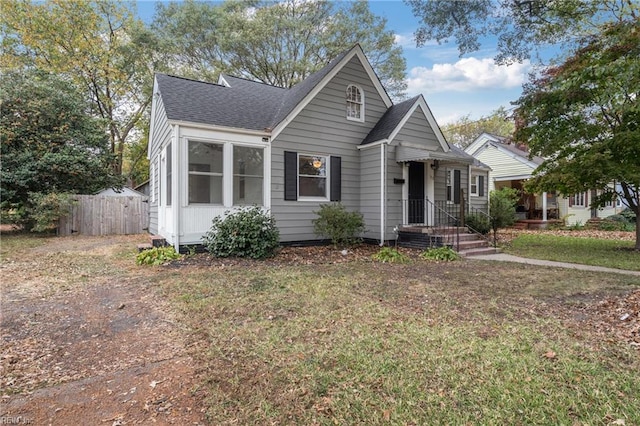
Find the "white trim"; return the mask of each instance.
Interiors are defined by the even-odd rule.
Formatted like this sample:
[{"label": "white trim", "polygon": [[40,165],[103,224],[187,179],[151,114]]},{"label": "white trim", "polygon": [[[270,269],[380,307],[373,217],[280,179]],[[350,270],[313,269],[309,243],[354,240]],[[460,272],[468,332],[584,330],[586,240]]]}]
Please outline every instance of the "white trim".
[{"label": "white trim", "polygon": [[157,98],[161,98],[159,93],[157,89],[157,80],[154,74],[154,81],[152,91],[152,96],[150,116],[150,124],[148,140],[147,159],[151,160],[151,153],[153,142],[155,139],[155,118]]},{"label": "white trim", "polygon": [[[345,103],[346,109],[346,119],[350,121],[365,122],[365,94],[363,89],[358,85],[353,83],[349,83],[345,91],[346,93]],[[360,106],[359,111],[359,117],[353,117],[349,115],[349,109],[348,107],[350,103]],[[360,102],[349,99],[349,89],[352,87],[356,89],[357,93],[360,97]]]},{"label": "white trim", "polygon": [[169,119],[167,123],[174,125],[178,125],[191,128],[222,132],[226,133],[239,134],[252,135],[271,138],[273,136],[267,131],[263,131],[240,128],[229,127],[192,122],[191,121],[175,120]]},{"label": "white trim", "polygon": [[488,133],[484,132],[476,138],[471,144],[464,149],[464,151],[471,155],[475,156],[479,152],[483,145],[489,142],[495,142],[499,143],[501,141],[496,137]]},{"label": "white trim", "polygon": [[[479,175],[477,174],[472,174],[471,167],[469,167],[469,172],[468,170],[469,176],[468,181],[469,185],[468,192],[470,196],[473,196],[478,197],[479,195]],[[477,191],[473,192],[472,188],[475,184],[476,190]]]},{"label": "white trim", "polygon": [[[385,141],[392,143],[397,135],[402,129],[419,106],[424,117],[427,121],[443,151],[444,152],[449,152],[450,148],[443,135],[426,101],[422,95],[420,96],[404,116]],[[406,144],[403,142],[404,147],[413,145],[414,148],[427,149],[424,145],[412,144]],[[377,143],[378,141],[372,142]]]},{"label": "white trim", "polygon": [[404,200],[409,200],[409,193],[408,189],[409,185],[409,163],[401,163],[402,171],[402,179],[404,180],[404,184],[402,186],[402,224],[408,224],[408,203]]},{"label": "white trim", "polygon": [[271,134],[272,138],[276,138],[288,125],[316,96],[342,69],[348,63],[356,56],[359,60],[367,73],[369,78],[375,87],[378,93],[381,97],[387,109],[393,105],[392,101],[386,92],[366,57],[360,45],[356,45],[352,50],[345,55],[339,63],[335,65],[331,71],[311,90],[303,100],[299,102],[297,106],[272,130]]},{"label": "white trim", "polygon": [[520,180],[529,179],[533,176],[530,174],[526,174],[522,175],[516,175],[508,176],[492,177],[492,179],[496,182],[501,182],[513,180]]},{"label": "white trim", "polygon": [[180,145],[180,126],[176,125],[174,128],[174,132],[172,148],[172,180],[171,184],[172,192],[172,210],[173,228],[172,233],[173,241],[173,245],[176,251],[179,251],[180,239],[180,218],[181,206],[180,195],[182,191],[180,191],[180,169]]},{"label": "white trim", "polygon": [[382,144],[386,144],[390,141],[387,139],[383,139],[381,140],[364,145],[358,145],[355,147],[359,150],[373,148]]},{"label": "white trim", "polygon": [[[331,197],[330,191],[331,187],[330,177],[331,175],[330,165],[331,161],[331,157],[329,154],[325,154],[305,152],[297,152],[296,178],[297,180],[297,201],[309,202],[326,202],[330,201]],[[300,156],[311,157],[321,157],[325,159],[325,177],[324,175],[325,183],[325,197],[311,196],[300,196]],[[304,175],[307,177],[315,177],[311,175]],[[314,176],[317,177],[324,177],[322,176]]]},{"label": "white trim", "polygon": [[386,172],[386,147],[385,143],[380,145],[381,151],[381,173],[380,177],[381,181],[380,194],[380,241],[379,245],[382,246],[384,245],[385,228],[385,206]]},{"label": "white trim", "polygon": [[219,76],[217,84],[220,85],[228,87],[232,87],[231,86],[224,77],[222,73]]}]

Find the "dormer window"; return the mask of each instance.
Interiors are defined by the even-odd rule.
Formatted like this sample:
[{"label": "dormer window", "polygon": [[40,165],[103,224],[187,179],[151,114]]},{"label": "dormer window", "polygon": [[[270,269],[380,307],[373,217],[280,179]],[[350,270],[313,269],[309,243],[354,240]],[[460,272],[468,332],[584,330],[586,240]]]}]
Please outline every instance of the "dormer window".
[{"label": "dormer window", "polygon": [[354,85],[348,85],[346,92],[346,116],[348,120],[360,121],[363,122],[364,120],[364,95],[362,91],[358,86]]}]

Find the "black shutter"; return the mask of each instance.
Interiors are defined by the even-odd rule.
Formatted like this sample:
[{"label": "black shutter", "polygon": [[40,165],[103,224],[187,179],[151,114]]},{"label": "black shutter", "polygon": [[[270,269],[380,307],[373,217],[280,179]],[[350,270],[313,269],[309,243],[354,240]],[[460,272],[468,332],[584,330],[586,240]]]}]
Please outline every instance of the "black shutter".
[{"label": "black shutter", "polygon": [[284,154],[284,200],[296,201],[298,189],[297,188],[298,178],[297,171],[298,167],[297,152],[285,151]]},{"label": "black shutter", "polygon": [[341,201],[341,157],[331,156],[330,159],[330,201],[334,202]]},{"label": "black shutter", "polygon": [[482,175],[481,174],[478,178],[478,183],[479,187],[478,190],[478,194],[481,198],[482,197],[485,195],[484,184],[484,176]]},{"label": "black shutter", "polygon": [[459,170],[454,170],[454,204],[460,204],[460,191],[461,187],[460,185],[461,171]]}]

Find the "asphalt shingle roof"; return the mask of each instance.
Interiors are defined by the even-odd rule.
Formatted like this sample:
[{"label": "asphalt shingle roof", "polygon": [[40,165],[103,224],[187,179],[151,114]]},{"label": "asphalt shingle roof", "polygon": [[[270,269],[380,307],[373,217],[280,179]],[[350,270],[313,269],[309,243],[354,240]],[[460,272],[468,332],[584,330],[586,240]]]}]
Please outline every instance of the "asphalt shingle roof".
[{"label": "asphalt shingle roof", "polygon": [[345,51],[320,70],[289,89],[282,88],[240,78],[223,75],[230,87],[222,85],[162,74],[155,74],[168,119],[254,130],[272,129],[292,112],[295,108],[350,51]]},{"label": "asphalt shingle roof", "polygon": [[387,139],[402,120],[411,108],[419,98],[419,95],[410,99],[391,106],[380,119],[361,143],[362,146],[379,140]]}]

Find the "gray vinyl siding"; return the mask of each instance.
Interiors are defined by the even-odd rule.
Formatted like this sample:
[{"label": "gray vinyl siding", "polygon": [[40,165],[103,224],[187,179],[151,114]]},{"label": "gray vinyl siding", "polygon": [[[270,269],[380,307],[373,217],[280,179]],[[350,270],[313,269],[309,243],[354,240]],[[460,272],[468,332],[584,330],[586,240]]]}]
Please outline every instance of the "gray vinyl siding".
[{"label": "gray vinyl siding", "polygon": [[427,149],[440,150],[442,149],[432,128],[420,108],[417,108],[412,114],[395,138],[395,141],[402,141],[422,145]]},{"label": "gray vinyl siding", "polygon": [[[313,233],[312,220],[317,217],[314,212],[318,211],[321,202],[284,200],[284,151],[334,156],[340,156],[342,160],[342,203],[350,211],[360,210],[360,197],[361,167],[360,154],[357,147],[384,113],[387,108],[358,58],[354,57],[315,97],[272,142],[272,178],[271,209],[280,230],[280,238],[282,242],[313,240],[320,238]],[[349,121],[346,117],[346,89],[349,84],[357,84],[364,93],[365,111],[365,122]],[[379,174],[379,161],[376,166],[367,164],[366,167],[375,167]],[[367,227],[372,228],[376,225],[367,223]]]},{"label": "gray vinyl siding", "polygon": [[395,227],[403,224],[402,209],[402,191],[403,185],[394,183],[394,179],[402,179],[402,165],[395,161],[395,146],[387,146],[387,162],[386,185],[387,189],[386,208],[386,217],[385,240],[395,240],[396,236],[394,229]]},{"label": "gray vinyl siding", "polygon": [[155,192],[155,196],[150,197],[150,201],[149,212],[150,212],[149,231],[152,234],[157,234],[159,230],[158,217],[158,208],[160,197],[160,163],[159,158],[162,147],[166,145],[170,140],[172,136],[172,130],[167,118],[162,99],[159,95],[154,101],[154,108],[152,108],[152,117],[151,119],[154,124],[153,134],[150,134],[150,162],[157,164],[155,176],[150,177],[155,180],[151,186],[153,191]]},{"label": "gray vinyl siding", "polygon": [[363,215],[366,225],[365,238],[379,240],[380,236],[380,211],[381,207],[380,196],[380,183],[381,175],[380,171],[381,159],[381,151],[380,146],[375,146],[360,150],[360,165],[361,169],[360,184],[360,191],[361,195],[359,212]]},{"label": "gray vinyl siding", "polygon": [[434,198],[436,202],[446,201],[446,170],[453,169],[460,170],[460,186],[464,191],[464,195],[467,200],[469,198],[468,189],[468,165],[449,162],[441,162],[435,174],[434,183]]}]

